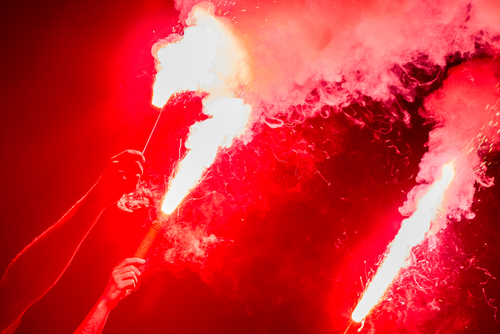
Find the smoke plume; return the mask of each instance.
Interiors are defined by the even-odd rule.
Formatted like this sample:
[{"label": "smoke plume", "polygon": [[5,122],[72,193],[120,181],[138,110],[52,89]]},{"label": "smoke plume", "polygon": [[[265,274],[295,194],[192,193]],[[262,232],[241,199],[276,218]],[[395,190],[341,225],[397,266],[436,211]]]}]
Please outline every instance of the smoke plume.
[{"label": "smoke plume", "polygon": [[409,200],[401,209],[403,214],[407,214],[412,211],[421,189],[425,188],[425,184],[433,181],[442,165],[450,161],[455,161],[458,173],[456,181],[451,186],[447,213],[458,218],[469,213],[468,218],[474,217],[470,211],[475,191],[476,181],[480,186],[487,187],[493,185],[493,180],[486,175],[487,166],[483,159],[485,154],[497,149],[498,145],[500,89],[499,85],[500,73],[500,64],[498,59],[487,59],[468,62],[450,69],[442,88],[427,97],[424,107],[421,111],[422,116],[434,122],[434,128],[429,134],[429,140],[427,144],[429,152],[424,155],[420,164],[420,170],[416,181],[424,183],[423,187],[416,187],[408,194]]},{"label": "smoke plume", "polygon": [[[427,66],[432,64],[444,67],[448,56],[458,53],[462,55],[475,53],[476,43],[498,45],[500,26],[495,18],[500,14],[500,5],[495,1],[424,1],[408,0],[400,2],[388,1],[331,1],[327,0],[305,1],[244,1],[216,2],[217,9],[216,13],[230,19],[236,33],[253,56],[253,91],[255,98],[273,107],[258,109],[266,118],[288,113],[291,105],[303,105],[304,113],[309,116],[317,115],[323,105],[344,106],[366,96],[378,101],[393,100],[395,92],[401,94],[410,101],[415,98],[414,85],[403,83],[393,69],[424,59]],[[176,1],[182,22],[196,1]],[[319,99],[308,101],[306,96],[316,89]]]},{"label": "smoke plume", "polygon": [[[404,216],[413,212],[422,192],[437,178],[443,164],[453,161],[458,175],[448,192],[445,215],[432,229],[437,238],[429,239],[419,250],[439,272],[433,272],[427,267],[403,273],[395,287],[407,286],[414,282],[426,282],[393,298],[401,303],[383,304],[374,319],[384,318],[384,310],[397,308],[397,315],[403,314],[408,323],[400,326],[401,331],[424,332],[433,316],[446,309],[436,296],[447,296],[450,278],[460,274],[465,262],[472,259],[459,250],[462,245],[456,236],[454,251],[439,247],[438,241],[445,242],[446,222],[474,218],[472,207],[476,189],[493,185],[494,180],[486,174],[485,155],[498,148],[500,2],[487,0],[401,1],[358,1],[324,0],[260,1],[243,0],[239,1],[214,1],[215,13],[246,51],[245,61],[251,74],[245,90],[237,95],[252,105],[250,132],[229,148],[221,148],[214,163],[178,209],[180,222],[165,228],[159,259],[169,266],[181,263],[196,264],[193,268],[218,291],[241,301],[261,333],[278,332],[272,321],[285,313],[290,321],[289,332],[322,333],[342,330],[369,275],[361,263],[374,264],[396,232],[402,219],[391,214],[406,200],[400,211]],[[202,1],[175,1],[181,23],[185,24],[194,5]],[[458,316],[455,311],[441,314],[444,324],[432,328],[438,333]],[[365,332],[376,332],[377,325],[365,328]],[[390,291],[396,296],[401,290]],[[399,332],[391,327],[387,332]]]}]

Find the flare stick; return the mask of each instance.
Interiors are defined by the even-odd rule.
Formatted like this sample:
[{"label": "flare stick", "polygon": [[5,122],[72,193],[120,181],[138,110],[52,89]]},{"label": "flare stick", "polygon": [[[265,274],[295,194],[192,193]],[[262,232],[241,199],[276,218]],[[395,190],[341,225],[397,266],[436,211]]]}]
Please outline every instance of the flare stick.
[{"label": "flare stick", "polygon": [[170,216],[163,214],[157,217],[153,222],[149,230],[142,241],[140,245],[135,253],[134,257],[136,257],[144,259],[155,239],[158,234],[162,228],[164,223],[168,220]]}]

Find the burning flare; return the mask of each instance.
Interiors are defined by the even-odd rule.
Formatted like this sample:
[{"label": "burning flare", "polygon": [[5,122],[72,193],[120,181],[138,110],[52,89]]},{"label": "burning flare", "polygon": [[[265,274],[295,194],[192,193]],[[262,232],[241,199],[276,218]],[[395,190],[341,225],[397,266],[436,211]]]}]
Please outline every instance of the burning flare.
[{"label": "burning flare", "polygon": [[398,233],[390,246],[389,253],[373,278],[360,301],[352,314],[352,319],[356,322],[361,322],[375,305],[377,305],[399,271],[403,266],[412,248],[423,241],[427,232],[431,226],[431,222],[434,220],[443,201],[445,192],[455,177],[455,170],[452,162],[443,166],[441,178],[432,185],[426,193],[418,202],[417,209],[412,216],[404,220]]},{"label": "burning flare", "polygon": [[[214,6],[209,3],[202,3],[193,7],[186,21],[187,26],[183,36],[173,35],[156,43],[151,50],[156,60],[157,75],[153,88],[152,104],[158,107],[163,107],[175,93],[186,91],[195,91],[207,93],[202,102],[204,113],[210,117],[191,126],[190,133],[185,145],[188,151],[184,158],[179,162],[164,199],[161,210],[169,217],[193,187],[199,182],[205,169],[209,167],[215,159],[218,149],[230,147],[234,139],[245,132],[251,112],[251,106],[245,104],[243,100],[236,97],[236,92],[244,90],[244,86],[251,80],[247,53],[239,41],[232,33],[228,25],[214,15]],[[144,257],[166,220],[156,219],[136,253],[136,257]]]},{"label": "burning flare", "polygon": [[230,147],[232,143],[233,138],[243,133],[248,122],[251,109],[249,105],[245,105],[241,99],[229,98],[224,99],[219,99],[204,112],[212,116],[212,117],[202,122],[198,122],[191,127],[191,134],[185,146],[190,150],[179,164],[175,177],[171,180],[170,185],[162,206],[162,211],[167,214],[171,214],[201,177],[204,169],[209,167],[213,162],[216,156],[219,147]]},{"label": "burning flare", "polygon": [[162,205],[162,211],[167,215],[171,214],[201,177],[204,170],[212,164],[220,147],[230,147],[234,138],[244,133],[252,108],[244,103],[242,99],[235,98],[235,91],[250,80],[247,53],[225,23],[213,16],[214,8],[211,3],[203,3],[193,7],[186,22],[188,26],[184,32],[184,36],[172,36],[167,40],[161,40],[153,46],[153,53],[157,62],[157,73],[153,91],[153,105],[160,107],[164,105],[174,93],[185,91],[202,91],[210,94],[203,101],[204,112],[211,117],[192,126],[186,145],[189,151],[178,166]]}]

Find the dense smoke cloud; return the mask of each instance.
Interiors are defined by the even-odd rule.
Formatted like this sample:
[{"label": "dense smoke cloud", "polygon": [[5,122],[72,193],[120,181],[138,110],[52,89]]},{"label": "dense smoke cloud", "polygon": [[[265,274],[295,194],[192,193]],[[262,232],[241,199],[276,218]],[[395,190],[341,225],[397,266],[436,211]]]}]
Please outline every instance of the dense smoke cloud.
[{"label": "dense smoke cloud", "polygon": [[[305,118],[320,115],[327,118],[332,109],[338,111],[353,104],[364,105],[368,98],[388,107],[400,96],[410,102],[414,101],[420,88],[434,84],[440,72],[435,68],[444,68],[451,55],[469,57],[476,53],[478,46],[494,54],[499,44],[500,26],[495,19],[495,13],[500,14],[500,4],[494,1],[411,1],[396,2],[390,1],[256,1],[215,2],[216,14],[248,50],[253,76],[243,97],[254,104],[254,127],[248,136],[253,136],[263,129],[258,121],[272,128],[304,122]],[[428,97],[420,115],[435,123],[428,142],[429,153],[423,157],[417,181],[423,183],[412,190],[400,212],[407,215],[413,211],[420,193],[435,179],[442,165],[451,160],[456,160],[459,175],[451,190],[455,202],[447,204],[457,216],[468,213],[473,199],[475,180],[486,186],[493,183],[484,176],[486,168],[481,166],[480,153],[485,140],[495,141],[490,132],[494,130],[489,121],[495,122],[493,111],[497,95],[494,72],[498,69],[493,65],[475,63],[452,69],[441,90]],[[180,21],[190,26],[189,16],[193,6],[203,1],[176,1]],[[401,108],[398,115],[391,108],[387,108],[389,122],[402,121],[409,127],[412,121],[408,113]],[[427,82],[412,76],[407,64],[428,75]],[[365,125],[370,119],[351,118],[356,124]]]},{"label": "dense smoke cloud", "polygon": [[[256,1],[216,2],[219,14],[231,21],[235,30],[252,54],[255,77],[252,87],[257,99],[273,104],[273,108],[259,109],[268,111],[268,117],[278,113],[287,113],[287,107],[293,104],[306,104],[305,112],[309,115],[318,113],[323,104],[338,106],[348,104],[365,95],[379,101],[393,100],[395,92],[403,94],[408,100],[414,99],[414,84],[403,84],[393,68],[417,61],[417,66],[445,65],[447,56],[456,54],[473,54],[477,43],[498,45],[499,25],[495,19],[495,13],[500,15],[500,4],[495,1],[418,1],[408,0],[403,2],[385,1]],[[197,1],[175,1],[182,20]],[[306,103],[306,97],[313,89],[318,89],[319,100],[312,103]]]},{"label": "dense smoke cloud", "polygon": [[[484,155],[498,148],[500,88],[498,84],[500,77],[500,61],[489,58],[465,63],[450,70],[442,88],[428,97],[425,102],[425,109],[421,111],[423,116],[435,122],[435,128],[429,133],[428,152],[423,156],[417,181],[424,183],[432,182],[437,176],[439,170],[444,163],[455,161],[458,175],[450,191],[448,207],[448,214],[458,216],[468,213],[472,205],[476,181],[482,186],[492,186],[494,181],[485,175],[487,167],[483,161]],[[403,213],[407,214],[412,211],[421,189],[427,186],[413,188],[409,196],[409,200],[402,209]]]}]

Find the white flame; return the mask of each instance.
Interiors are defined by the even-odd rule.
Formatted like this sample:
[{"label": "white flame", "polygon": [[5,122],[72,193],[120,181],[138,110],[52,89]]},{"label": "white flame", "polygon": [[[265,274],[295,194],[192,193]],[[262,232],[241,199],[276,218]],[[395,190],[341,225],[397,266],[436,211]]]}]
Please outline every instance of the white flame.
[{"label": "white flame", "polygon": [[455,175],[455,171],[451,162],[443,166],[441,178],[432,185],[427,192],[419,201],[417,208],[413,215],[402,222],[402,226],[392,243],[388,254],[383,263],[370,283],[363,296],[352,314],[352,318],[355,322],[359,322],[363,320],[374,306],[378,304],[387,289],[399,271],[403,266],[412,248],[423,241],[427,232],[430,229],[432,221],[436,216],[444,198],[444,193],[451,183]]},{"label": "white flame", "polygon": [[236,136],[244,132],[247,123],[250,115],[251,107],[243,103],[243,99],[221,99],[215,102],[207,111],[212,117],[202,122],[198,122],[191,127],[191,134],[185,146],[190,149],[184,158],[179,164],[177,173],[171,182],[162,206],[162,211],[168,214],[172,213],[201,177],[204,170],[212,164],[216,156],[219,147],[229,147]]},{"label": "white flame", "polygon": [[214,7],[205,3],[194,6],[187,21],[189,27],[185,28],[184,36],[172,36],[167,40],[161,40],[153,46],[153,53],[157,61],[157,73],[153,91],[153,105],[160,107],[164,106],[173,94],[184,91],[202,91],[210,94],[203,100],[204,112],[211,117],[190,127],[190,135],[186,143],[187,153],[177,167],[162,206],[162,211],[170,215],[200,179],[205,169],[212,164],[220,147],[230,147],[234,138],[244,133],[252,108],[241,99],[235,98],[235,91],[250,81],[250,72],[247,53],[239,41],[232,33],[228,25],[213,15]]}]

